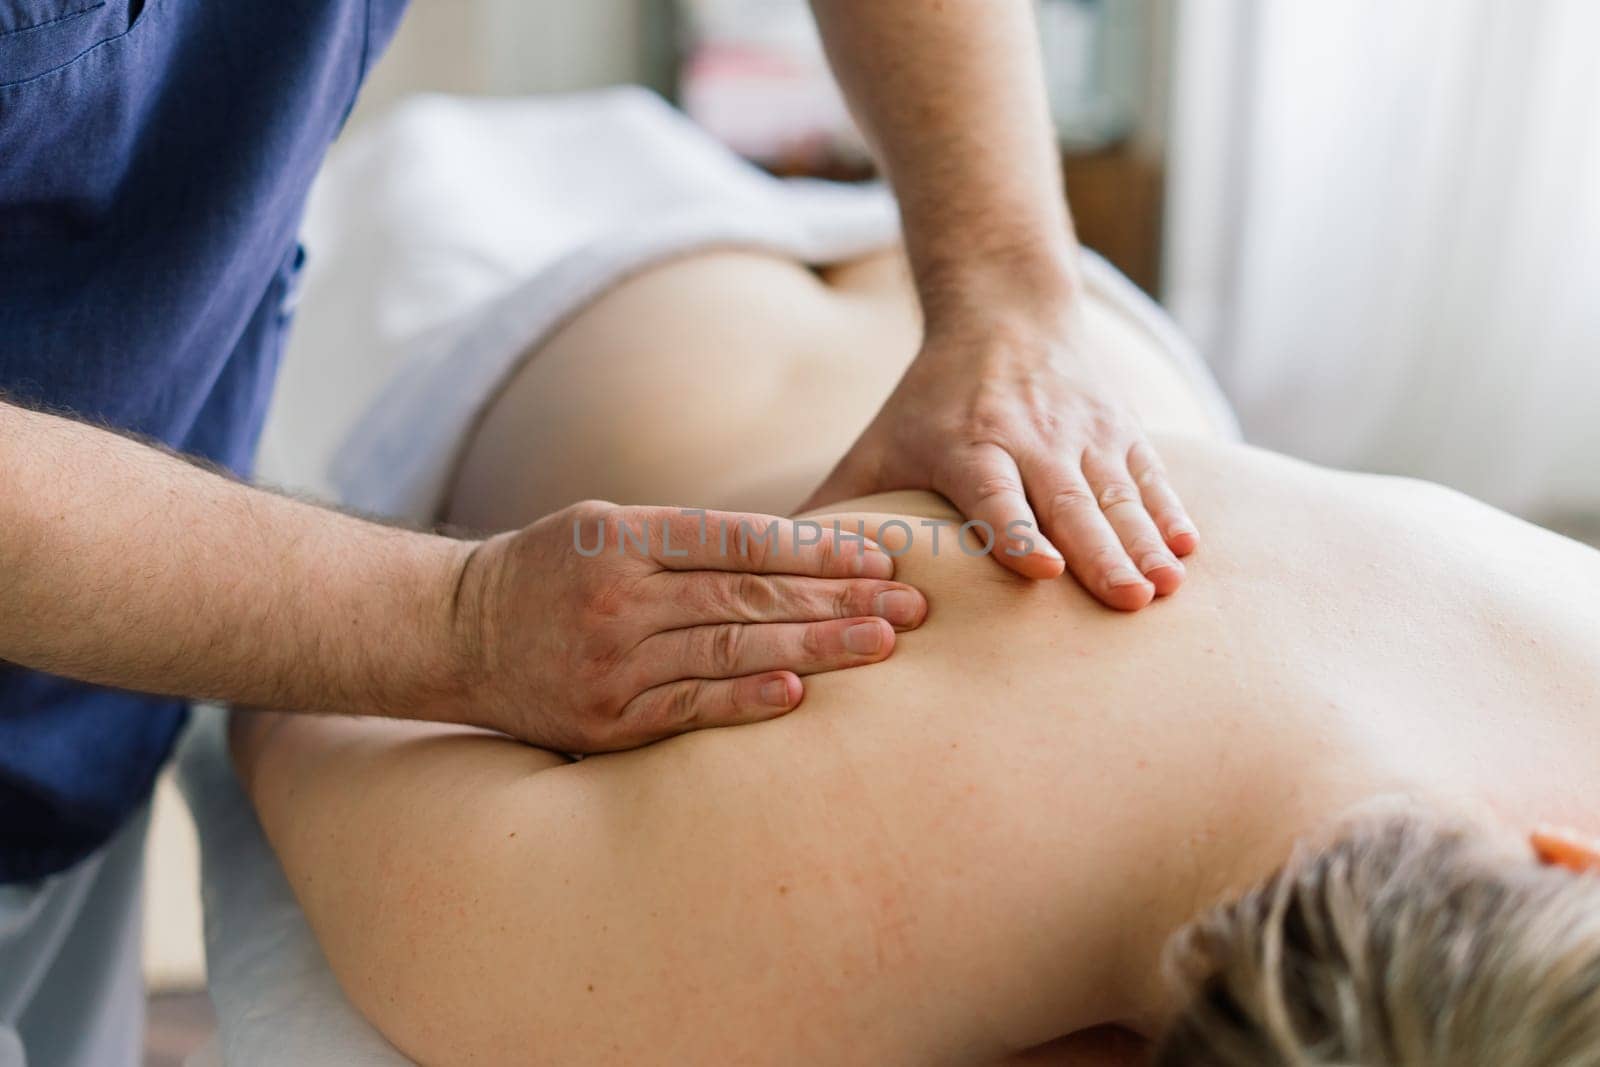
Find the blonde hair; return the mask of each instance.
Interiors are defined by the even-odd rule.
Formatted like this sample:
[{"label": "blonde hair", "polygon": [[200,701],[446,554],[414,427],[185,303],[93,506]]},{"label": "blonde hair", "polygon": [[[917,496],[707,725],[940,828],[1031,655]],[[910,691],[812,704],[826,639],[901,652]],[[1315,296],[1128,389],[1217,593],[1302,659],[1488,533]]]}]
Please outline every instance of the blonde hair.
[{"label": "blonde hair", "polygon": [[1169,946],[1169,959],[1186,988],[1188,1002],[1157,1044],[1156,1067],[1589,1067],[1600,1067],[1600,879],[1545,867],[1493,847],[1488,836],[1467,826],[1390,815],[1357,824],[1324,849],[1299,849],[1285,867],[1259,887],[1182,929]]}]

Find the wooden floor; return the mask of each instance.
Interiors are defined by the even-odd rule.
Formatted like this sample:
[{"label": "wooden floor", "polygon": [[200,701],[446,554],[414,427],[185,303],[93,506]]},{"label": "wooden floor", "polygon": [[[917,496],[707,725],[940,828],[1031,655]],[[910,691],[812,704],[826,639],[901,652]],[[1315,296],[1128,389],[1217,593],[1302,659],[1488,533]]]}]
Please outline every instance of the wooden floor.
[{"label": "wooden floor", "polygon": [[200,1048],[215,1030],[215,1020],[209,996],[204,991],[192,993],[168,993],[154,994],[149,998],[144,1061],[145,1067],[181,1067],[185,1058]]}]

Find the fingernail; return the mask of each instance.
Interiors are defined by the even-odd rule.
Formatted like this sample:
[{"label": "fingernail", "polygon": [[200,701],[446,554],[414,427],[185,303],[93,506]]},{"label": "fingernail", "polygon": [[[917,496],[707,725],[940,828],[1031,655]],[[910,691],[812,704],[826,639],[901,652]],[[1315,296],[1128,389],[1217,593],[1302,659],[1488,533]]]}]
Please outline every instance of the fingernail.
[{"label": "fingernail", "polygon": [[1167,535],[1170,538],[1174,538],[1187,535],[1192,536],[1197,536],[1198,532],[1196,528],[1190,523],[1180,521],[1174,523],[1168,528]]},{"label": "fingernail", "polygon": [[853,555],[853,572],[858,576],[873,578],[890,578],[894,572],[894,564],[892,559],[875,544]]},{"label": "fingernail", "polygon": [[859,623],[848,628],[844,633],[843,642],[847,651],[857,655],[871,655],[879,651],[883,643],[883,632],[881,627],[875,623]]},{"label": "fingernail", "polygon": [[907,590],[888,590],[877,595],[873,600],[872,613],[888,621],[893,625],[899,627],[915,625],[922,612],[922,598]]},{"label": "fingernail", "polygon": [[1114,588],[1135,585],[1145,585],[1145,580],[1141,575],[1126,567],[1117,567],[1108,574],[1108,585]]},{"label": "fingernail", "polygon": [[760,700],[767,706],[777,708],[786,708],[792,704],[789,681],[785,678],[777,678],[764,683],[760,688]]},{"label": "fingernail", "polygon": [[1035,543],[1036,551],[1041,555],[1053,560],[1064,560],[1062,555],[1049,541],[1039,541]]},{"label": "fingernail", "polygon": [[1152,553],[1143,558],[1140,564],[1140,570],[1147,575],[1155,571],[1165,569],[1173,569],[1183,573],[1184,568],[1174,557],[1159,553]]}]

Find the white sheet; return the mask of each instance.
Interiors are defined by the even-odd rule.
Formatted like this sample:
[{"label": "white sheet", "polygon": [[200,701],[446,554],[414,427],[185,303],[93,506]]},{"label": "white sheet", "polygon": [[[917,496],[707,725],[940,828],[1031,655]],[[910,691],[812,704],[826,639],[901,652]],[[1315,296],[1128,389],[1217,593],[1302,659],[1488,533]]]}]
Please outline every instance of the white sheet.
[{"label": "white sheet", "polygon": [[[733,243],[766,247],[818,264],[884,246],[897,234],[893,206],[879,190],[776,181],[729,156],[653,95],[624,88],[555,99],[507,100],[420,98],[341,148],[315,190],[307,231],[310,259],[296,340],[289,347],[262,466],[263,474],[298,488],[329,493],[372,511],[428,522],[463,432],[517,357],[563,318],[628,272],[694,249]],[[179,751],[179,774],[200,835],[209,983],[220,1026],[214,1051],[227,1064],[248,1067],[392,1066],[406,1062],[351,1006],[340,991],[227,760],[221,712],[202,709]],[[1156,306],[1097,256],[1085,268],[1090,287],[1146,325],[1229,424],[1232,418],[1202,363]]]},{"label": "white sheet", "polygon": [[412,1062],[392,1047],[351,1005],[338,986],[233,771],[225,746],[226,711],[213,706],[197,708],[176,754],[180,782],[200,837],[208,986],[218,1021],[215,1043],[200,1062],[253,1067],[405,1067]]},{"label": "white sheet", "polygon": [[775,179],[743,163],[647,90],[627,87],[549,98],[414,97],[336,149],[313,192],[304,229],[308,258],[295,324],[262,448],[262,477],[375,512],[427,520],[427,497],[441,490],[461,428],[517,354],[623,275],[692,249],[724,245],[762,247],[815,264],[844,260],[894,241],[899,225],[892,200],[878,187]]},{"label": "white sheet", "polygon": [[[499,99],[416,97],[338,150],[314,192],[305,230],[309,256],[296,323],[263,444],[262,477],[380,515],[429,524],[467,427],[518,358],[570,315],[623,277],[674,256],[715,246],[761,247],[814,265],[842,261],[896,241],[899,223],[892,200],[881,188],[773,178],[734,157],[652,93],[632,87],[553,98]],[[1156,306],[1103,260],[1085,256],[1086,284],[1142,322],[1183,367],[1226,426],[1233,417],[1200,359]]]}]

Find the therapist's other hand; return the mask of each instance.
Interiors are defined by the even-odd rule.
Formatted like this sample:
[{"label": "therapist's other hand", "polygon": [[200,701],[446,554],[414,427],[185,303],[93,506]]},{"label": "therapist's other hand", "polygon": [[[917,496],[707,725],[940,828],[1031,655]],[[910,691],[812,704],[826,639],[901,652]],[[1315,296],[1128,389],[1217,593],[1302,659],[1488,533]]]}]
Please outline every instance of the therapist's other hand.
[{"label": "therapist's other hand", "polygon": [[895,489],[931,489],[944,495],[970,520],[983,520],[995,533],[994,558],[1025,578],[1050,579],[1068,569],[1087,591],[1110,607],[1134,611],[1179,588],[1186,572],[1178,558],[1195,550],[1199,537],[1135,416],[1081,350],[1074,315],[1032,317],[991,312],[950,315],[929,326],[922,350],[880,412],[804,508],[817,508],[837,500]]},{"label": "therapist's other hand", "polygon": [[453,717],[562,752],[596,752],[629,748],[689,730],[766,720],[793,710],[803,695],[801,676],[876,662],[892,653],[896,630],[920,626],[927,609],[921,593],[892,579],[894,561],[871,541],[834,537],[828,528],[765,516],[651,507],[622,507],[591,500],[480,544],[464,564],[455,614],[455,631],[468,671],[464,705]]}]

